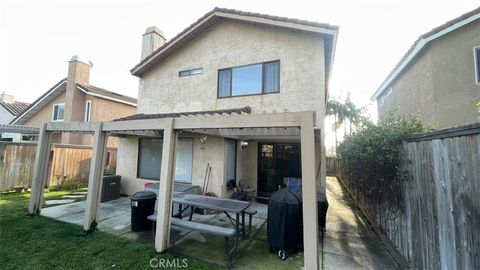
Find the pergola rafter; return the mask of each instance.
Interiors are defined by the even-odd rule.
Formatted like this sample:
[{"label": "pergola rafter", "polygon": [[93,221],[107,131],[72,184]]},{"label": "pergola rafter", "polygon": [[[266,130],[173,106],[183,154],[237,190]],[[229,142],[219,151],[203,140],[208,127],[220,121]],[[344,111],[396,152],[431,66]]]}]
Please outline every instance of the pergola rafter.
[{"label": "pergola rafter", "polygon": [[83,227],[85,231],[90,231],[98,218],[98,213],[105,155],[106,142],[108,135],[119,136],[131,135],[135,136],[163,134],[163,144],[159,194],[157,202],[158,215],[155,242],[155,247],[158,252],[166,250],[169,245],[170,222],[173,191],[173,182],[175,167],[175,149],[179,134],[184,131],[226,137],[243,138],[259,136],[278,138],[299,138],[301,145],[301,157],[302,175],[304,242],[304,268],[309,269],[318,269],[319,264],[318,257],[319,237],[317,211],[317,187],[321,181],[319,176],[321,155],[321,141],[319,137],[320,130],[315,130],[315,113],[311,111],[302,112],[264,114],[249,114],[233,110],[227,115],[221,113],[182,115],[169,117],[93,123],[61,123],[57,122],[44,124],[40,131],[29,209],[30,214],[38,214],[40,210],[47,165],[50,133],[67,132],[94,133],[93,155],[91,159],[87,200],[87,208]]}]

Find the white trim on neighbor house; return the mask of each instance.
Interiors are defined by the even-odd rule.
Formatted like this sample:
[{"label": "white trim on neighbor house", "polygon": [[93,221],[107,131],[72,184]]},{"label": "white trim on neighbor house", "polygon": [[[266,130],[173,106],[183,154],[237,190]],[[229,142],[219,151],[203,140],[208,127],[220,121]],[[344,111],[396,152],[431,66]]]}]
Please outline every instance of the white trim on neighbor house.
[{"label": "white trim on neighbor house", "polygon": [[383,95],[379,97],[379,106],[382,107],[384,106],[385,99],[385,95]]},{"label": "white trim on neighbor house", "polygon": [[65,117],[64,114],[62,119],[55,119],[55,107],[59,107],[59,106],[63,105],[63,109],[65,114],[65,103],[54,103],[52,107],[52,122],[63,122]]},{"label": "white trim on neighbor house", "polygon": [[98,97],[109,100],[114,101],[120,103],[126,104],[132,106],[137,107],[137,104],[119,99],[114,98],[99,94],[93,93],[89,91],[83,87],[79,85],[77,85],[77,89],[78,89],[87,95]]},{"label": "white trim on neighbor house", "polygon": [[91,118],[92,104],[91,100],[87,100],[85,103],[85,107],[84,120],[86,122],[90,122]]},{"label": "white trim on neighbor house", "polygon": [[[474,46],[473,49],[473,59],[474,63],[475,79],[475,84],[480,84],[480,65],[479,67],[480,59],[480,46]],[[478,49],[478,54],[477,52]]]},{"label": "white trim on neighbor house", "polygon": [[20,115],[15,121],[11,123],[13,125],[19,120],[26,114],[36,107],[39,103],[43,101],[46,97],[50,96],[56,89],[64,84],[66,84],[66,80],[62,81],[64,82],[59,83],[56,87],[51,90],[43,97],[38,101],[31,107]]},{"label": "white trim on neighbor house", "polygon": [[391,85],[388,89],[388,90],[385,95],[385,97],[388,97],[392,92],[393,88]]},{"label": "white trim on neighbor house", "polygon": [[450,26],[450,27],[444,29],[424,39],[419,40],[416,46],[400,64],[395,70],[394,72],[390,74],[373,95],[370,99],[372,101],[376,100],[385,90],[397,77],[410,63],[428,43],[453,31],[459,28],[480,18],[480,12],[467,18]]}]

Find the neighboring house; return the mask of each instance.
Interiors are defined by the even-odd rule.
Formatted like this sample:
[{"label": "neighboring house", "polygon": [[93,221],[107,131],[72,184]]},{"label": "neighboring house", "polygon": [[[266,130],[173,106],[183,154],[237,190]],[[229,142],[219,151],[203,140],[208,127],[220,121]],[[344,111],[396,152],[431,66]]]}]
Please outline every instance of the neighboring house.
[{"label": "neighboring house", "polygon": [[442,127],[450,127],[479,121],[480,113],[477,108],[480,98],[480,7],[444,24],[421,36],[388,76],[371,98],[372,101],[377,100],[378,115],[381,120],[391,111],[398,115],[416,114],[427,125],[432,126],[438,124]]},{"label": "neighboring house", "polygon": [[[18,115],[27,107],[28,107],[29,103],[19,102],[14,100],[14,95],[9,95],[4,92],[0,96],[0,124],[7,124],[14,118]],[[7,141],[17,141],[21,140],[20,134],[12,133],[0,133],[0,140]]]},{"label": "neighboring house", "polygon": [[[167,42],[162,32],[156,27],[149,27],[143,37],[141,62],[131,70],[132,74],[140,78],[138,97],[138,114],[120,120],[132,120],[171,117],[187,117],[191,111],[195,115],[243,113],[258,114],[280,114],[288,112],[314,111],[316,116],[316,127],[323,132],[328,81],[331,73],[338,27],[332,25],[233,10],[216,8]],[[299,130],[287,131],[286,127],[284,133],[290,136],[282,135],[283,130],[265,130],[263,134],[250,135],[244,130],[246,136],[228,136],[218,130],[218,137],[213,130],[182,132],[177,145],[175,181],[203,187],[208,164],[212,168],[209,178],[208,191],[223,197],[230,194],[226,186],[227,180],[234,179],[256,190],[259,197],[267,197],[282,185],[285,177],[301,177]],[[162,134],[141,137],[125,136],[120,139],[117,163],[117,174],[122,175],[122,193],[131,194],[144,188],[145,184],[157,181],[160,177],[160,167],[162,151]],[[324,177],[324,146],[322,137],[322,170],[318,167],[317,176]]]},{"label": "neighboring house", "polygon": [[[31,104],[20,114],[10,121],[10,124],[15,125],[41,126],[44,122],[87,122],[108,121],[120,117],[130,115],[136,112],[136,99],[91,85],[89,82],[91,63],[80,60],[78,56],[73,56],[69,62],[68,71],[68,77],[61,80]],[[82,145],[92,145],[92,135],[83,135],[68,133],[62,134],[53,134],[52,142],[56,143]],[[112,146],[116,144],[116,139],[109,140],[109,145]]]}]

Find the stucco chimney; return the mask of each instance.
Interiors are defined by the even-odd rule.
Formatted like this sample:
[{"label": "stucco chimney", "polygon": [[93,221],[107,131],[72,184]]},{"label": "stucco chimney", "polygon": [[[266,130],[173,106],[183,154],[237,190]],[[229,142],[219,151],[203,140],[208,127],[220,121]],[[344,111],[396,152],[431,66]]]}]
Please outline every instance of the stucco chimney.
[{"label": "stucco chimney", "polygon": [[[85,95],[81,91],[77,90],[77,84],[85,85],[89,84],[90,67],[94,65],[88,61],[82,60],[78,55],[74,55],[68,63],[68,72],[65,99],[64,122],[84,122]],[[64,133],[62,136],[62,143],[69,144],[81,144],[81,136],[68,133]]]},{"label": "stucco chimney", "polygon": [[141,59],[142,60],[148,56],[153,52],[164,44],[166,40],[164,37],[164,33],[157,27],[155,26],[151,26],[146,29],[145,34],[143,34],[142,44]]},{"label": "stucco chimney", "polygon": [[0,101],[2,101],[6,103],[14,103],[14,95],[10,95],[5,93],[5,91],[3,91],[0,95]]}]

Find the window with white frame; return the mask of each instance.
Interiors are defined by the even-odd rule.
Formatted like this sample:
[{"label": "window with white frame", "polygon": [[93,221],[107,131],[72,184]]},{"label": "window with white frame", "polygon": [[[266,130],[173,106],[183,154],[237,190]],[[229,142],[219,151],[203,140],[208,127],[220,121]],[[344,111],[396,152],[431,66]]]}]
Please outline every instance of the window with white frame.
[{"label": "window with white frame", "polygon": [[91,118],[91,104],[92,104],[90,100],[88,100],[87,102],[86,100],[85,107],[85,112],[84,121],[86,122],[90,122]]},{"label": "window with white frame", "polygon": [[480,46],[472,48],[474,49],[474,56],[475,76],[475,80],[476,84],[480,84]]},{"label": "window with white frame", "polygon": [[[138,157],[137,176],[138,178],[154,180],[159,180],[160,178],[163,143],[163,139],[151,138],[141,138],[139,141],[139,150]],[[176,155],[175,182],[192,183],[193,154],[193,139],[187,139],[183,138],[178,140]]]},{"label": "window with white frame", "polygon": [[57,122],[64,121],[64,116],[65,104],[63,103],[53,104],[52,116],[52,120],[53,122]]}]

